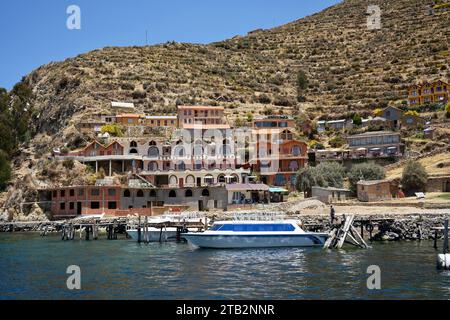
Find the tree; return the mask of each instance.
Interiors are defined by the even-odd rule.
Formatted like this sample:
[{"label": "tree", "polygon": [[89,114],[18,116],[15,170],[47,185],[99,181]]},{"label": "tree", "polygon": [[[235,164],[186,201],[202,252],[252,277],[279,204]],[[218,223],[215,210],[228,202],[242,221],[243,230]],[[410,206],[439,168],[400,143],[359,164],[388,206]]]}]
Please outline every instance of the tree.
[{"label": "tree", "polygon": [[297,76],[297,98],[299,102],[303,102],[305,101],[304,92],[308,87],[309,83],[309,81],[305,72],[301,70],[300,70]]},{"label": "tree", "polygon": [[386,175],[383,167],[379,165],[368,163],[363,163],[354,165],[348,174],[350,185],[350,190],[354,193],[356,193],[356,187],[358,182],[362,180],[380,180],[385,179]]},{"label": "tree", "polygon": [[339,148],[343,146],[346,142],[346,141],[341,135],[337,135],[337,136],[331,139],[330,139],[329,143],[332,148]]},{"label": "tree", "polygon": [[4,150],[10,156],[13,152],[15,147],[14,144],[14,139],[12,127],[11,114],[9,108],[9,95],[5,89],[0,88],[0,138],[1,136],[0,143],[0,150]]},{"label": "tree", "polygon": [[406,164],[403,171],[401,183],[402,183],[403,190],[407,195],[411,195],[417,192],[421,192],[425,191],[428,179],[428,175],[425,169],[421,163],[411,160],[409,160]]},{"label": "tree", "polygon": [[32,90],[25,82],[20,82],[14,86],[10,93],[11,116],[12,126],[16,144],[26,141],[30,138],[30,125],[33,112],[33,109],[31,105],[33,97]]},{"label": "tree", "polygon": [[117,124],[110,124],[106,125],[101,128],[101,131],[104,135],[104,133],[108,133],[112,136],[117,137],[121,137],[123,136],[123,132],[121,127]]},{"label": "tree", "polygon": [[404,116],[414,116],[418,117],[419,115],[420,114],[416,111],[414,110],[410,110],[406,112],[405,111]]},{"label": "tree", "polygon": [[381,115],[383,110],[381,108],[377,108],[373,111],[373,115],[376,117],[382,116]]},{"label": "tree", "polygon": [[362,124],[362,120],[361,116],[357,113],[355,113],[353,117],[353,124],[357,126],[363,125]]},{"label": "tree", "polygon": [[11,168],[8,156],[7,155],[4,151],[0,150],[0,191],[6,190],[5,189],[8,183],[11,178]]},{"label": "tree", "polygon": [[312,192],[312,187],[316,186],[321,187],[331,187],[342,188],[345,175],[345,169],[339,164],[335,162],[325,162],[320,164],[316,167],[309,167],[303,168],[298,172],[297,187],[298,190],[304,192],[305,197],[310,197]]}]

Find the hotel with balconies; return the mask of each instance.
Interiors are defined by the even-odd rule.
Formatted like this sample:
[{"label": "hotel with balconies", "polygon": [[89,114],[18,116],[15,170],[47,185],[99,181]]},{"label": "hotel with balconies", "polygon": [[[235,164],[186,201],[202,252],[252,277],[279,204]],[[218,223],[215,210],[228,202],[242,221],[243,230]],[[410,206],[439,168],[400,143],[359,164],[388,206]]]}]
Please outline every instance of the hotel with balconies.
[{"label": "hotel with balconies", "polygon": [[408,92],[408,103],[410,107],[419,106],[431,103],[438,103],[440,102],[445,103],[449,101],[450,89],[450,85],[440,80],[433,83],[427,82],[420,84],[416,84],[409,87]]}]

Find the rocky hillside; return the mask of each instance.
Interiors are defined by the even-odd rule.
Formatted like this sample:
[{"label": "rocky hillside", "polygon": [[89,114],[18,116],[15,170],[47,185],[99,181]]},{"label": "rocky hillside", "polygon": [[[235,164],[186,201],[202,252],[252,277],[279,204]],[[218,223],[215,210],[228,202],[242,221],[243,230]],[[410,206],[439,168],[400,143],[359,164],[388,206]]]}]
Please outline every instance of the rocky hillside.
[{"label": "rocky hillside", "polygon": [[[271,109],[288,113],[306,111],[311,119],[318,116],[337,117],[352,111],[367,112],[389,103],[401,103],[406,97],[406,87],[413,82],[438,79],[450,81],[449,56],[450,10],[446,9],[430,15],[429,8],[434,0],[350,0],[345,1],[316,14],[270,30],[259,30],[221,42],[203,45],[173,43],[142,47],[109,47],[93,51],[65,61],[45,65],[34,71],[23,80],[32,88],[34,95],[33,108],[38,111],[31,126],[36,136],[28,145],[22,147],[22,153],[14,159],[14,186],[5,194],[0,194],[0,209],[6,202],[8,209],[0,215],[8,219],[23,219],[23,214],[33,216],[33,207],[26,213],[20,203],[33,201],[33,189],[55,183],[47,172],[60,172],[66,181],[72,179],[63,174],[66,170],[46,159],[52,148],[65,144],[76,147],[82,139],[73,126],[79,118],[92,112],[107,111],[112,100],[133,102],[142,111],[153,113],[174,113],[177,104],[194,104],[225,105],[229,119],[243,117],[250,111],[260,113]],[[366,24],[368,4],[381,6],[382,29],[369,31]],[[306,74],[309,83],[306,89],[298,93],[297,78],[301,71]],[[75,175],[79,175],[83,168],[78,168]]]},{"label": "rocky hillside", "polygon": [[[327,108],[333,107],[333,111],[342,113],[353,110],[369,110],[392,101],[402,101],[405,97],[407,84],[421,80],[434,79],[450,80],[449,60],[450,10],[430,15],[429,8],[434,0],[374,0],[369,4],[381,6],[382,26],[381,30],[368,30],[366,14],[369,2],[362,0],[347,0],[319,13],[271,30],[259,30],[248,35],[208,45],[169,43],[162,45],[143,47],[110,47],[93,51],[65,61],[46,65],[32,72],[27,78],[36,93],[36,106],[41,112],[41,119],[37,124],[40,130],[54,133],[71,123],[72,115],[90,109],[107,108],[110,100],[134,101],[141,110],[170,112],[174,110],[177,103],[201,103],[226,105],[231,116],[248,109],[241,106],[252,104],[252,110],[261,110],[266,106],[281,106],[290,109],[308,108],[315,113],[327,112]],[[307,103],[298,103],[296,80],[299,70],[304,70],[309,78],[309,88],[301,95],[306,97]]]}]

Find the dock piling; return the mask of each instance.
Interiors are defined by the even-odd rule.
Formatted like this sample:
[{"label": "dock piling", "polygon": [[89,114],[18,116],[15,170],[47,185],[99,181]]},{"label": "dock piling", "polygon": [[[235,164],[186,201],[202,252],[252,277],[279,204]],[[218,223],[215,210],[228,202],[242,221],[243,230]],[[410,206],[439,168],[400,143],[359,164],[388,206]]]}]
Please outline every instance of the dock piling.
[{"label": "dock piling", "polygon": [[138,243],[141,243],[141,239],[142,241],[141,236],[141,217],[139,214],[138,221],[138,225],[137,229],[138,237]]}]

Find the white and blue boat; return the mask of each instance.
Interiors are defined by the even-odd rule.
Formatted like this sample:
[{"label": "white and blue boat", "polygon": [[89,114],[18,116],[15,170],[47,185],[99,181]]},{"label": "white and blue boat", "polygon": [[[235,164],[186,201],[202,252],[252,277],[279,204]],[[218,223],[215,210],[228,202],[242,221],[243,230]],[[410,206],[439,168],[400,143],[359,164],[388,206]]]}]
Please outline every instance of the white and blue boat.
[{"label": "white and blue boat", "polygon": [[214,223],[211,228],[204,232],[196,233],[185,233],[181,235],[191,244],[198,247],[205,248],[229,249],[236,248],[259,248],[282,247],[306,247],[323,246],[329,235],[326,233],[321,233],[305,232],[299,225],[299,221],[293,220],[282,220],[274,221],[219,221]]}]

